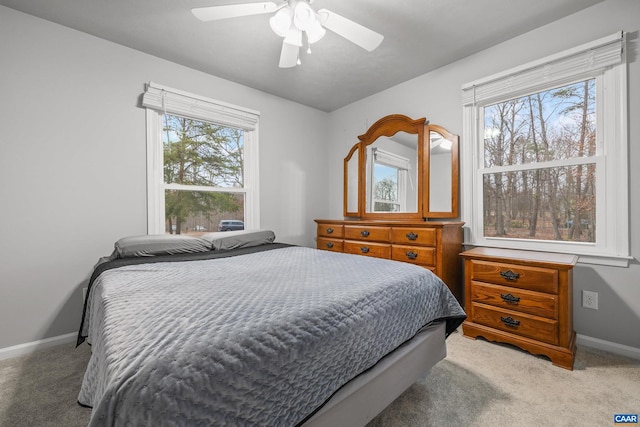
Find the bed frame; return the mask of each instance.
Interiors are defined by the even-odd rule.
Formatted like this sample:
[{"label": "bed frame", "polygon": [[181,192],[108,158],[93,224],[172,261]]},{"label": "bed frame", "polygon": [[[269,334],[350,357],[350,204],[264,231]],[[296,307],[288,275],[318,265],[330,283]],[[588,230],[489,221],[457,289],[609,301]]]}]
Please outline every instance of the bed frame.
[{"label": "bed frame", "polygon": [[435,364],[446,357],[445,328],[445,322],[438,322],[425,327],[413,338],[382,359],[373,367],[352,380],[339,389],[320,409],[302,424],[303,427],[345,427],[364,426],[381,412],[394,400],[415,382],[419,378],[429,372]]}]

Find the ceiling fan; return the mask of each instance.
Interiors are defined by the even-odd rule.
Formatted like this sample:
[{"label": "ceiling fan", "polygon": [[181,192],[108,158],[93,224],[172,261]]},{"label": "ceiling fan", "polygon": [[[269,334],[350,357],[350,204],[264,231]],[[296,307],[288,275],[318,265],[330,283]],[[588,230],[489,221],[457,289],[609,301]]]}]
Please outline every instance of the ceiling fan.
[{"label": "ceiling fan", "polygon": [[270,19],[271,29],[279,36],[284,38],[278,67],[284,68],[293,67],[300,64],[299,50],[303,45],[303,39],[306,39],[308,48],[307,52],[311,54],[310,45],[320,40],[325,34],[327,29],[339,35],[370,52],[377,48],[383,40],[383,36],[359,24],[326,9],[321,9],[316,12],[310,6],[313,0],[286,0],[281,3],[267,2],[238,4],[193,8],[192,13],[199,19],[203,21],[211,21],[276,12]]}]

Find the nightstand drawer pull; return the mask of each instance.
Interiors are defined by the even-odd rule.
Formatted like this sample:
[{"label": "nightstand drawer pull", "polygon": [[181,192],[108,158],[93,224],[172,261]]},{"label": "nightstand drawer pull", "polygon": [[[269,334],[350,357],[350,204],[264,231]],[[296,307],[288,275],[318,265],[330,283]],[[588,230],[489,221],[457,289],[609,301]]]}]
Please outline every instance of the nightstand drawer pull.
[{"label": "nightstand drawer pull", "polygon": [[369,252],[371,250],[367,247],[361,247],[360,249],[362,253],[366,253],[365,254]]},{"label": "nightstand drawer pull", "polygon": [[334,228],[327,228],[326,230],[327,234],[332,234],[334,230],[332,229]]},{"label": "nightstand drawer pull", "polygon": [[520,297],[516,297],[514,296],[510,293],[506,294],[500,294],[500,296],[503,300],[503,301],[507,303],[516,305],[519,303],[520,299]]},{"label": "nightstand drawer pull", "polygon": [[520,274],[518,273],[514,273],[513,271],[509,270],[507,271],[501,271],[500,274],[504,279],[511,281],[517,280],[520,276]]},{"label": "nightstand drawer pull", "polygon": [[417,239],[418,238],[418,234],[414,233],[415,232],[411,232],[406,234],[407,239],[413,241]]},{"label": "nightstand drawer pull", "polygon": [[418,257],[418,253],[412,250],[407,252],[406,251],[406,255],[410,260],[414,260]]},{"label": "nightstand drawer pull", "polygon": [[327,248],[331,248],[330,249],[334,247],[334,243],[332,242],[327,242],[327,245],[326,243]]},{"label": "nightstand drawer pull", "polygon": [[360,231],[362,232],[360,233],[362,237],[368,237],[370,234],[370,232],[366,230],[362,230],[364,231]]},{"label": "nightstand drawer pull", "polygon": [[514,319],[510,316],[506,317],[500,317],[500,319],[506,326],[515,328],[515,327],[519,326],[520,322],[520,321]]}]

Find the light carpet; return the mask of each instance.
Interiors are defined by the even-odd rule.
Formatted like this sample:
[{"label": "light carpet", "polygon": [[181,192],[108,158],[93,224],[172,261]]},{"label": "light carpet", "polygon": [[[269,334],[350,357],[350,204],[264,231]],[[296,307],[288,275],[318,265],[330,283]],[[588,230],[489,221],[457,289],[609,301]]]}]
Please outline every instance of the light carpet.
[{"label": "light carpet", "polygon": [[[448,357],[436,365],[429,374],[420,379],[370,423],[368,427],[488,426],[612,426],[614,413],[640,413],[640,361],[585,347],[579,347],[573,372],[554,366],[546,358],[533,356],[512,346],[467,339],[457,332],[448,337]],[[76,400],[83,374],[90,355],[90,348],[85,343],[77,349],[71,343],[0,362],[0,426],[25,427],[45,426],[66,427],[87,426],[91,409],[80,407]]]}]

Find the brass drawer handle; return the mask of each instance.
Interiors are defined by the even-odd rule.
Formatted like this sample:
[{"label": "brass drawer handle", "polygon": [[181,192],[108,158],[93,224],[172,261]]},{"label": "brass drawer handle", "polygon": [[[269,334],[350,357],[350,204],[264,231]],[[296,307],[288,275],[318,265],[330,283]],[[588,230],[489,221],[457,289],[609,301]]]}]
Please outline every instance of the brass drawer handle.
[{"label": "brass drawer handle", "polygon": [[326,229],[327,234],[332,234],[334,230],[332,229],[334,228],[327,228],[327,231]]},{"label": "brass drawer handle", "polygon": [[520,321],[514,319],[510,316],[506,317],[500,317],[500,319],[506,326],[514,328],[520,325]]},{"label": "brass drawer handle", "polygon": [[418,253],[412,250],[408,252],[406,252],[406,255],[409,259],[414,260],[417,258],[418,254]]},{"label": "brass drawer handle", "polygon": [[506,294],[500,294],[500,296],[503,300],[505,302],[509,304],[513,304],[516,305],[519,303],[520,299],[520,297],[516,297],[514,296],[510,293]]},{"label": "brass drawer handle", "polygon": [[332,248],[334,247],[334,243],[332,242],[327,242],[326,244],[327,248]]},{"label": "brass drawer handle", "polygon": [[370,232],[366,230],[362,230],[364,231],[360,231],[362,232],[360,233],[362,237],[368,237],[370,234]]},{"label": "brass drawer handle", "polygon": [[361,252],[363,253],[367,253],[371,250],[367,247],[364,247],[364,246],[360,248]]},{"label": "brass drawer handle", "polygon": [[513,271],[509,270],[507,271],[501,271],[500,274],[503,278],[509,281],[513,281],[518,279],[520,276],[520,274],[518,273],[514,273]]},{"label": "brass drawer handle", "polygon": [[414,233],[415,232],[411,232],[406,234],[407,239],[413,241],[417,239],[418,238],[418,234]]}]

